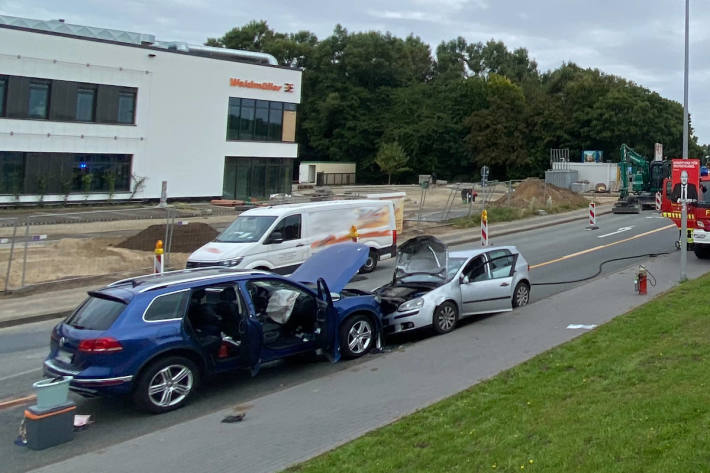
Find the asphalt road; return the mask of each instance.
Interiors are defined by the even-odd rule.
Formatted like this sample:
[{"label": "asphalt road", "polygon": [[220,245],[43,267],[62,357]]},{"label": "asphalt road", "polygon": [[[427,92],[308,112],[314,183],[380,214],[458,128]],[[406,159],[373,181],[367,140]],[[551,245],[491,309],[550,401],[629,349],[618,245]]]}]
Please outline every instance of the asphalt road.
[{"label": "asphalt road", "polygon": [[[137,411],[126,401],[100,399],[88,400],[77,397],[78,413],[91,414],[96,422],[87,432],[79,433],[73,442],[40,453],[12,445],[22,416],[22,407],[0,410],[0,456],[3,460],[3,472],[21,472],[82,453],[92,451],[230,406],[238,406],[268,393],[350,368],[361,361],[356,361],[333,364],[322,362],[288,361],[265,367],[254,379],[243,373],[212,381],[208,387],[199,391],[192,403],[180,410],[159,416],[147,415]],[[573,280],[593,275],[603,260],[642,254],[674,251],[673,244],[677,234],[675,227],[668,228],[669,221],[648,212],[640,215],[609,215],[600,219],[600,230],[587,231],[583,223],[575,222],[497,238],[494,233],[490,238],[494,244],[516,245],[531,265],[531,275],[534,283]],[[41,376],[39,367],[47,349],[49,332],[54,323],[50,321],[3,329],[0,333],[0,399],[19,397],[31,393],[31,384]],[[366,277],[358,277],[352,286],[369,289],[380,286],[391,278],[393,261],[382,262],[376,271]],[[532,302],[570,288],[573,284],[533,286]],[[413,343],[429,334],[417,333],[389,340],[388,350],[396,349],[398,345]],[[612,263],[604,266],[604,274],[638,263],[640,259]],[[384,355],[374,354],[365,358],[370,359]],[[634,283],[629,280],[629,292]],[[476,244],[453,247],[462,248]]]}]

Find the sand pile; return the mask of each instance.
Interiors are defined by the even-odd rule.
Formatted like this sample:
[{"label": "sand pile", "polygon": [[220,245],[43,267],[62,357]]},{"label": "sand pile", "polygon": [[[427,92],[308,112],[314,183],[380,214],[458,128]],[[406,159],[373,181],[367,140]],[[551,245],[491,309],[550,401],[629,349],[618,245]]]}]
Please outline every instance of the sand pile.
[{"label": "sand pile", "polygon": [[[110,274],[119,274],[125,272],[148,272],[152,270],[153,252],[131,250],[115,247],[122,239],[110,238],[93,238],[89,239],[67,238],[46,245],[28,246],[25,284],[30,284],[61,279]],[[20,286],[22,278],[22,248],[15,248],[10,279],[10,288],[16,288]],[[189,253],[172,253],[169,259],[171,267],[184,268]],[[0,267],[3,271],[0,277],[0,285],[4,286],[4,279],[10,250],[2,249],[0,253]]]},{"label": "sand pile", "polygon": [[[171,249],[171,252],[184,253],[191,253],[208,242],[213,241],[218,234],[210,225],[203,223],[195,222],[183,225],[174,225]],[[119,248],[144,251],[153,251],[157,240],[165,240],[165,224],[157,224],[149,227],[133,236],[128,238],[116,245]]]},{"label": "sand pile", "polygon": [[504,196],[496,200],[494,203],[499,206],[506,206],[519,208],[536,207],[543,207],[547,205],[549,197],[551,206],[565,205],[569,205],[573,207],[583,207],[589,202],[582,196],[569,190],[560,188],[550,184],[545,185],[543,180],[535,178],[529,178],[519,184],[510,197]]}]

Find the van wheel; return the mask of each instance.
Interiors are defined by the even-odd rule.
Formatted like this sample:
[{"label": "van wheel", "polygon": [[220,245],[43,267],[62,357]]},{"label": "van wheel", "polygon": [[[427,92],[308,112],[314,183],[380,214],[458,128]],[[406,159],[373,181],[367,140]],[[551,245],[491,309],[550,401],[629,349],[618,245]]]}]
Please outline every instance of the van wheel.
[{"label": "van wheel", "polygon": [[364,274],[372,272],[377,266],[378,258],[376,252],[371,250],[369,253],[368,258],[365,263],[360,269],[359,272]]}]

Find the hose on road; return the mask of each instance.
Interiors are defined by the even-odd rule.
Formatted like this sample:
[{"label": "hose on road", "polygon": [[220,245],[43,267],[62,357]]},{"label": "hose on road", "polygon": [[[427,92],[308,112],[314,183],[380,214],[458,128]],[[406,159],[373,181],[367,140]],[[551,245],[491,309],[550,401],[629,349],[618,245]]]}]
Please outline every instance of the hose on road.
[{"label": "hose on road", "polygon": [[[568,284],[587,281],[592,279],[596,277],[602,273],[603,266],[608,263],[619,261],[634,259],[645,257],[655,257],[663,255],[671,254],[671,252],[661,252],[657,253],[649,253],[631,256],[610,259],[600,262],[597,272],[590,276],[584,278],[573,280],[552,282],[532,283],[532,286],[540,286],[553,285]],[[655,283],[655,277],[654,280]]]}]

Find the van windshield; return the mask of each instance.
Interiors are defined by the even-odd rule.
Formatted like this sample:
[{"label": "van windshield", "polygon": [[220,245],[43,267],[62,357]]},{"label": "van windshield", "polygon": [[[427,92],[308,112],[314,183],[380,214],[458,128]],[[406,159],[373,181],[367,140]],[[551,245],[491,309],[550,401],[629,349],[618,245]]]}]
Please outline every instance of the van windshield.
[{"label": "van windshield", "polygon": [[276,216],[239,216],[236,220],[219,235],[217,236],[216,241],[222,242],[241,243],[255,242],[259,240],[276,219]]}]

